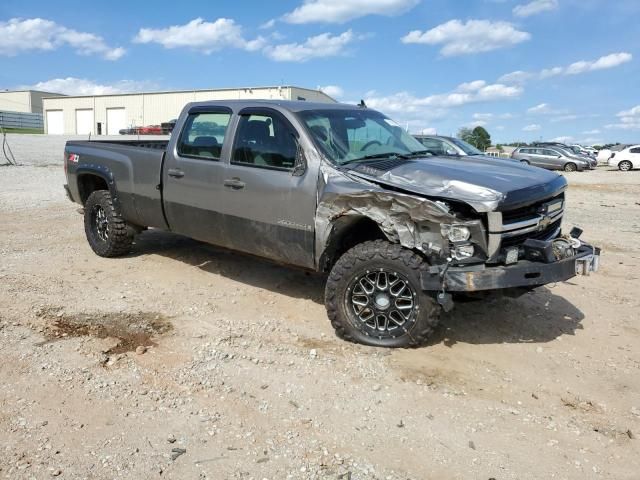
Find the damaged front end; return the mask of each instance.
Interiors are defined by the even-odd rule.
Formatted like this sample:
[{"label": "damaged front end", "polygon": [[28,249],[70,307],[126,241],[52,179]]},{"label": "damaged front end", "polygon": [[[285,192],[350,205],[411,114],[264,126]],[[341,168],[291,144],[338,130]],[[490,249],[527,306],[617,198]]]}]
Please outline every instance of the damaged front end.
[{"label": "damaged front end", "polygon": [[[442,195],[428,196],[392,185],[322,166],[320,174],[321,178],[316,219],[316,237],[318,268],[322,270],[331,264],[331,240],[339,234],[339,225],[349,219],[364,218],[373,221],[388,240],[422,254],[430,266],[421,276],[421,286],[424,291],[433,293],[446,311],[453,307],[453,294],[483,292],[495,290],[524,292],[542,285],[567,280],[579,274],[587,275],[598,270],[600,250],[580,240],[581,230],[575,229],[568,235],[562,235],[560,227],[564,210],[564,185],[554,186],[555,191],[536,202],[513,205],[501,212],[499,194],[492,196],[486,191],[476,197],[476,204],[460,199],[460,194],[451,194],[451,181],[441,186]],[[467,190],[462,193],[464,198],[480,193]]]}]

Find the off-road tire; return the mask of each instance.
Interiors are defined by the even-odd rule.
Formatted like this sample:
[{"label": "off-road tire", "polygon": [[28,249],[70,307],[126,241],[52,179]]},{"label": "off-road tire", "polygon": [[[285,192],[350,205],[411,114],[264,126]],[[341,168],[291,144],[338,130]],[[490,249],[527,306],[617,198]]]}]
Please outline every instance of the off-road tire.
[{"label": "off-road tire", "polygon": [[[331,270],[325,289],[325,304],[330,321],[338,336],[346,340],[371,346],[397,348],[417,347],[423,345],[438,325],[441,308],[431,296],[421,291],[420,282],[420,273],[428,268],[426,261],[415,253],[396,244],[381,240],[361,243],[349,250],[340,257]],[[349,289],[353,282],[370,272],[380,271],[381,269],[398,272],[408,284],[415,294],[415,306],[412,311],[412,322],[395,337],[387,336],[381,338],[371,333],[356,315],[352,308]]]},{"label": "off-road tire", "polygon": [[624,160],[620,162],[619,161],[618,167],[620,171],[628,171],[632,170],[632,164],[630,161]]},{"label": "off-road tire", "polygon": [[[94,252],[101,257],[115,257],[124,255],[130,252],[131,247],[134,235],[134,231],[126,222],[122,217],[121,213],[115,208],[112,198],[109,192],[105,190],[93,191],[85,203],[84,212],[84,224],[86,236],[89,244]],[[102,227],[106,226],[109,229],[107,233],[99,231],[97,215],[102,211],[105,219],[102,223]]]},{"label": "off-road tire", "polygon": [[577,171],[577,166],[575,163],[571,162],[564,164],[563,170],[566,172],[573,172]]}]

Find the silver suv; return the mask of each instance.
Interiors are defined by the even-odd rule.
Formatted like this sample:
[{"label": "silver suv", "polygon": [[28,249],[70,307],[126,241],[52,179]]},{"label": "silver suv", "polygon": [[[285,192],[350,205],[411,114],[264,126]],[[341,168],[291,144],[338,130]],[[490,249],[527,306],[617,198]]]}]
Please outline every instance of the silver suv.
[{"label": "silver suv", "polygon": [[576,156],[570,155],[563,149],[547,146],[535,146],[533,147],[519,147],[511,154],[511,158],[525,164],[529,164],[535,166],[551,170],[563,170],[568,172],[577,171],[581,171],[592,168],[590,163],[586,160]]}]

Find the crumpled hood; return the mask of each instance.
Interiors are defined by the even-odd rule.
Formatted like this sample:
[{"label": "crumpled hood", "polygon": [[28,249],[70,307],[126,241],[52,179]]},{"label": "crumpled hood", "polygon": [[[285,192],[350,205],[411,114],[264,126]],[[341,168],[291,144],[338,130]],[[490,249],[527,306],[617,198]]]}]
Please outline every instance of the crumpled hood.
[{"label": "crumpled hood", "polygon": [[566,188],[567,184],[563,176],[543,169],[522,164],[511,160],[482,157],[464,156],[453,159],[444,157],[427,157],[409,160],[395,159],[387,159],[349,165],[350,173],[376,183],[402,189],[409,192],[427,196],[460,201],[469,204],[478,212],[499,211],[517,208],[558,194]]}]

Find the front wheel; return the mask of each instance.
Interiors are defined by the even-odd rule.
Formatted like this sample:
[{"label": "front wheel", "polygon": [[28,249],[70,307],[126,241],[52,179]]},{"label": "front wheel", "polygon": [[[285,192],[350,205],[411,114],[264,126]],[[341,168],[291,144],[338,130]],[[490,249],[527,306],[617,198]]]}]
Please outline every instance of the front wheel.
[{"label": "front wheel", "polygon": [[325,303],[328,315],[334,328],[339,336],[350,341],[378,347],[413,347],[423,345],[438,324],[441,307],[428,295],[421,292],[420,283],[420,274],[427,266],[426,262],[417,254],[398,245],[379,240],[361,243],[345,253],[335,264],[327,281],[325,296]]},{"label": "front wheel", "polygon": [[624,160],[626,161],[621,161],[618,166],[620,171],[629,171],[631,170],[633,166],[630,161],[628,161]]},{"label": "front wheel", "polygon": [[575,172],[577,169],[577,165],[574,163],[568,162],[570,163],[565,164],[564,167],[564,171],[567,172]]},{"label": "front wheel", "polygon": [[98,255],[104,257],[114,257],[127,254],[130,250],[133,240],[133,229],[128,225],[114,205],[110,193],[104,189],[92,192],[85,203],[84,214],[84,222],[86,237],[93,251]]},{"label": "front wheel", "polygon": [[526,160],[521,160],[520,162],[525,165],[530,165],[530,162]]}]

